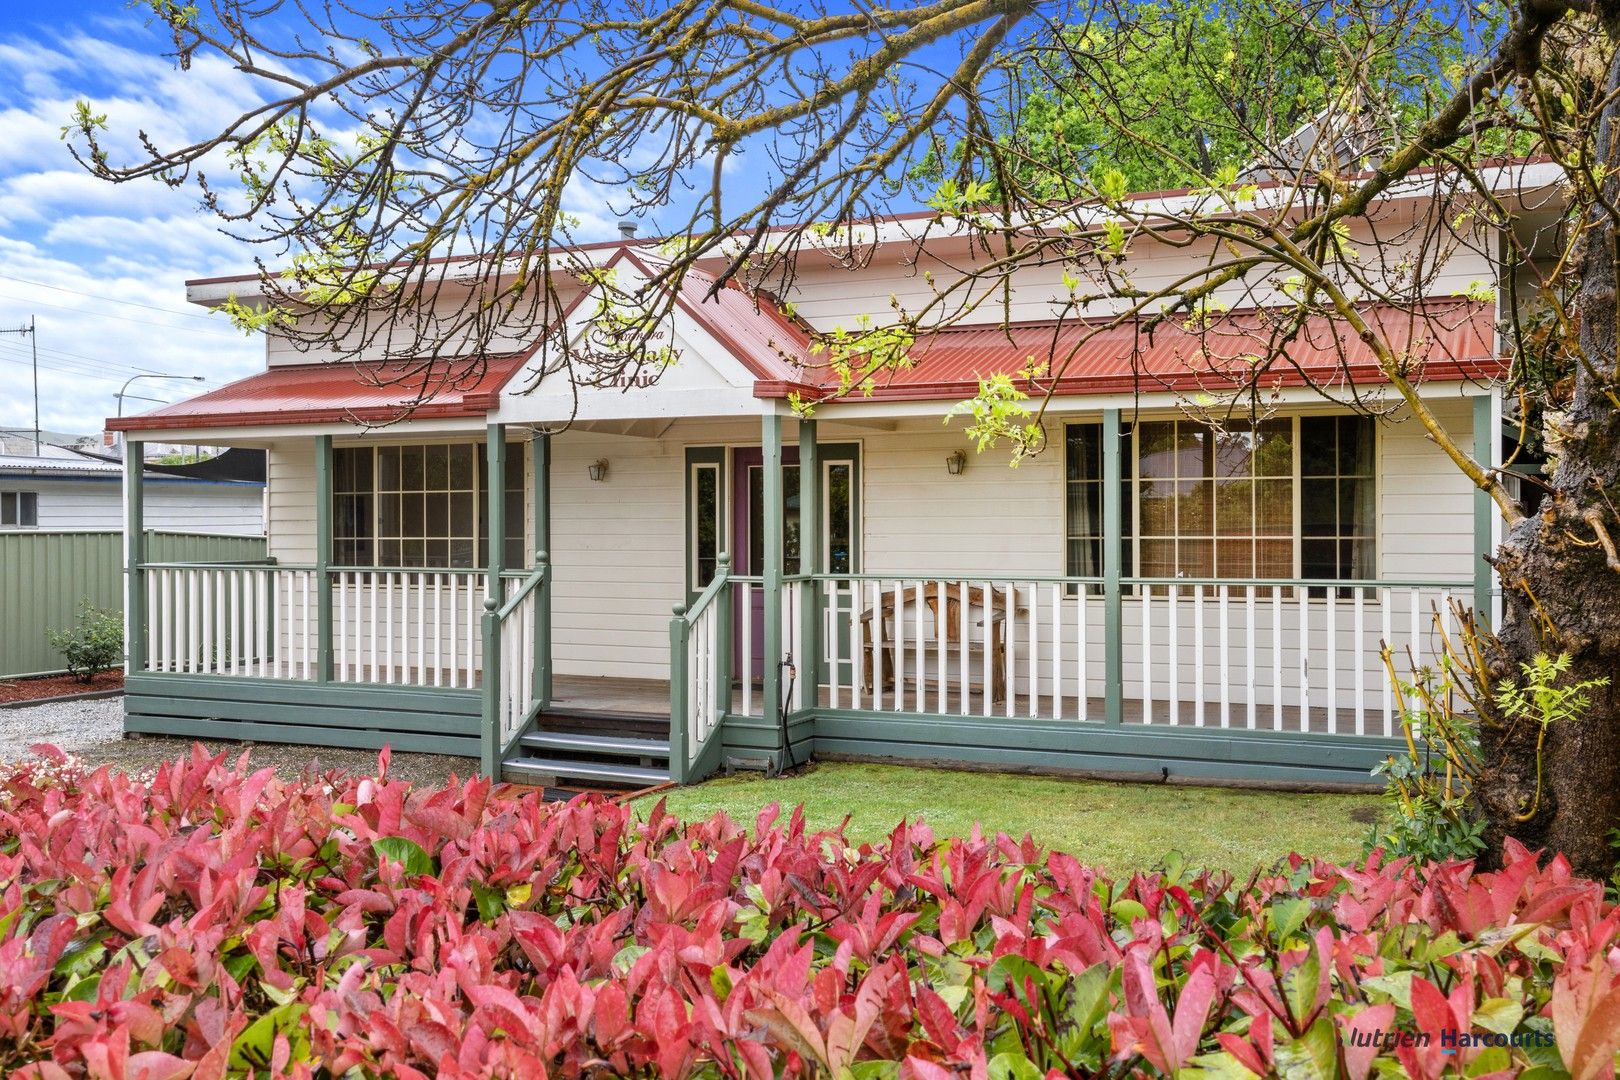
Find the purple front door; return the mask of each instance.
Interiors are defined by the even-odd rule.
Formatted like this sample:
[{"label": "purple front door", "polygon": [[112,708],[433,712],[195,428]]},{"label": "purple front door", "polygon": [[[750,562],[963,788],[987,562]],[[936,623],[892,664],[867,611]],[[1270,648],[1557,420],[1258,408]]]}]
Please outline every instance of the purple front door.
[{"label": "purple front door", "polygon": [[[733,565],[737,574],[756,576],[764,574],[763,455],[761,448],[739,448],[733,451]],[[736,672],[758,682],[763,674],[763,589],[756,586],[750,590],[750,603],[736,607],[738,624],[733,635]],[[797,573],[799,540],[798,477],[798,451],[796,447],[783,447],[784,495],[784,573]],[[749,655],[743,656],[742,619],[749,619],[747,638]]]}]

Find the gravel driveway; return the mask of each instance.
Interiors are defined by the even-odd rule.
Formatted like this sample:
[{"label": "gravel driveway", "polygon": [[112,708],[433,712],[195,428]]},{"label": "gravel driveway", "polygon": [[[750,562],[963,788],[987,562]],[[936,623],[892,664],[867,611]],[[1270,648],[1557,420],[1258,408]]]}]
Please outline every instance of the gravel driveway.
[{"label": "gravel driveway", "polygon": [[[28,757],[30,744],[51,743],[93,765],[112,764],[134,773],[151,770],[161,763],[189,753],[192,739],[147,736],[124,739],[122,731],[123,697],[51,702],[0,711],[0,763]],[[273,766],[283,778],[294,778],[312,765],[317,772],[335,768],[364,775],[376,772],[377,752],[289,744],[204,741],[210,752],[228,751],[232,757],[249,748],[253,764]],[[441,786],[453,772],[462,779],[476,772],[477,762],[472,758],[397,752],[391,756],[390,774],[420,785]]]}]

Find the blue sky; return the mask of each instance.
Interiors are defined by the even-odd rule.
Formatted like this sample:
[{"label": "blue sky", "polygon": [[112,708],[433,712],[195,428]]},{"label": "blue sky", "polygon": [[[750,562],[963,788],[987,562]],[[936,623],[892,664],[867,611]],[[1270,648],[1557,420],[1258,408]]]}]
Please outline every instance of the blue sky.
[{"label": "blue sky", "polygon": [[[168,188],[154,180],[115,185],[90,177],[72,158],[60,134],[80,99],[108,117],[107,143],[114,161],[127,163],[143,157],[135,134],[144,130],[162,147],[177,147],[213,134],[257,102],[255,85],[215,56],[199,55],[185,73],[164,55],[172,40],[123,0],[55,0],[49,5],[0,0],[0,198],[0,331],[38,320],[40,424],[49,430],[94,434],[117,409],[115,394],[131,375],[185,376],[185,380],[141,379],[128,392],[169,401],[245,376],[262,367],[262,341],[241,336],[224,318],[185,304],[185,279],[252,272],[255,254],[278,266],[280,253],[225,237],[197,203],[196,187]],[[0,429],[31,429],[33,409],[28,339],[0,332]],[[580,177],[565,192],[564,209],[581,223],[570,235],[581,243],[616,237],[617,214],[612,192]],[[761,183],[769,159],[762,150],[728,159],[728,198]],[[959,44],[942,41],[918,59],[945,69]],[[643,236],[678,226],[685,216],[665,210],[668,220],[643,221]],[[130,399],[125,411],[144,412],[159,401]],[[297,20],[290,4],[276,18]]]},{"label": "blue sky", "polygon": [[[171,145],[239,112],[247,89],[240,78],[215,59],[201,58],[183,75],[162,55],[169,41],[120,0],[56,0],[50,5],[0,1],[0,147],[0,330],[38,320],[40,421],[49,430],[95,433],[116,409],[115,393],[129,376],[143,372],[203,377],[203,382],[142,379],[128,393],[169,400],[239,378],[262,366],[262,342],[242,337],[222,318],[185,304],[185,279],[252,271],[255,249],[221,235],[188,190],[173,191],[153,181],[114,186],[86,175],[69,155],[59,135],[77,99],[89,99],[124,139],[144,128]],[[27,338],[0,333],[0,429],[31,429],[33,405]],[[584,223],[579,239],[604,239],[614,234],[613,218],[601,199],[581,190],[570,208]],[[157,403],[130,399],[126,411],[145,411]]]},{"label": "blue sky", "polygon": [[[162,40],[118,0],[60,0],[51,6],[10,4],[0,28],[0,64],[10,77],[0,82],[0,137],[7,152],[0,156],[0,329],[37,320],[41,424],[49,429],[93,433],[116,408],[115,394],[128,376],[142,372],[204,376],[204,383],[141,379],[128,392],[167,400],[250,372],[263,349],[218,318],[184,303],[185,278],[241,270],[247,257],[238,245],[217,235],[188,196],[151,183],[116,187],[89,177],[70,157],[59,133],[77,98],[88,98],[130,126],[178,133],[183,100],[197,94],[161,55]],[[32,395],[27,338],[0,334],[0,428],[32,427]],[[155,407],[155,403],[130,400],[130,411]]]}]

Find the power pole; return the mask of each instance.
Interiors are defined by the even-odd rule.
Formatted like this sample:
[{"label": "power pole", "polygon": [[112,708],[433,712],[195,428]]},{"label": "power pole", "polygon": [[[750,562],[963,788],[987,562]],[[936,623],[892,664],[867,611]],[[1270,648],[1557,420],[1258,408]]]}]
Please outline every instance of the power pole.
[{"label": "power pole", "polygon": [[30,316],[30,320],[27,326],[11,329],[0,329],[0,334],[10,334],[29,335],[32,354],[32,366],[34,433],[35,455],[42,456],[42,444],[39,411],[37,344],[37,336],[34,316]]}]

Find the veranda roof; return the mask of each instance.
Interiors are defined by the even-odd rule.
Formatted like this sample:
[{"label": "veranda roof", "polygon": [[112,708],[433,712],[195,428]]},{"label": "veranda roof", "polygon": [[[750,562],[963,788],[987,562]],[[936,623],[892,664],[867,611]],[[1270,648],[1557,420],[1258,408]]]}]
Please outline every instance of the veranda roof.
[{"label": "veranda roof", "polygon": [[[1343,320],[1314,316],[1292,334],[1273,311],[1253,309],[1216,315],[1201,328],[1170,318],[1152,329],[1131,321],[1113,327],[1100,320],[952,327],[919,340],[910,355],[911,366],[874,375],[869,395],[858,391],[849,400],[955,400],[976,395],[980,380],[1000,372],[1013,376],[1018,387],[1034,394],[1053,389],[1060,395],[1148,392],[1159,390],[1225,392],[1251,384],[1259,390],[1302,385],[1371,386],[1387,382],[1372,348]],[[1427,302],[1420,311],[1380,304],[1363,306],[1358,314],[1403,360],[1408,376],[1415,381],[1485,380],[1501,375],[1508,365],[1496,348],[1493,305],[1458,297]],[[837,384],[830,370],[811,368],[800,381],[761,385],[760,396],[823,395]],[[1278,355],[1279,359],[1257,366],[1256,358]]]},{"label": "veranda roof", "polygon": [[484,359],[468,357],[437,359],[424,363],[384,362],[298,364],[277,366],[209,392],[138,416],[107,419],[109,430],[166,430],[223,427],[284,425],[341,421],[385,423],[406,418],[472,417],[485,414],[497,406],[500,390],[531,354],[533,349]]},{"label": "veranda roof", "polygon": [[[911,355],[911,366],[877,374],[868,393],[857,392],[846,400],[957,400],[977,394],[980,379],[1004,372],[1031,395],[1120,394],[1160,390],[1225,393],[1250,385],[1259,392],[1300,385],[1375,386],[1386,381],[1372,348],[1343,320],[1317,316],[1296,329],[1279,323],[1276,313],[1253,309],[1216,315],[1202,328],[1171,319],[1149,329],[1137,322],[1111,326],[1094,320],[953,327],[920,339]],[[111,430],[161,430],[340,422],[386,423],[406,418],[475,417],[496,409],[501,391],[533,353],[532,349],[482,360],[466,357],[417,364],[352,362],[278,366],[213,391],[139,416],[107,420]],[[754,376],[756,397],[779,398],[795,392],[813,401],[831,396],[838,379],[811,350],[809,333],[767,299],[693,275],[682,286],[679,303]],[[1359,314],[1399,356],[1413,381],[1488,380],[1502,375],[1508,363],[1496,349],[1493,305],[1463,298],[1442,298],[1415,311],[1392,305],[1365,305]],[[1281,358],[1257,368],[1255,358],[1277,352]]]}]

